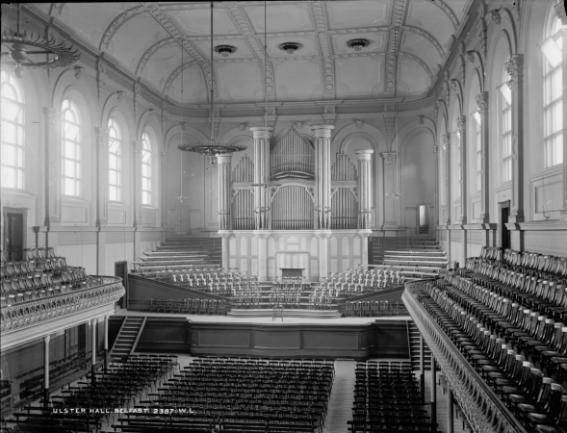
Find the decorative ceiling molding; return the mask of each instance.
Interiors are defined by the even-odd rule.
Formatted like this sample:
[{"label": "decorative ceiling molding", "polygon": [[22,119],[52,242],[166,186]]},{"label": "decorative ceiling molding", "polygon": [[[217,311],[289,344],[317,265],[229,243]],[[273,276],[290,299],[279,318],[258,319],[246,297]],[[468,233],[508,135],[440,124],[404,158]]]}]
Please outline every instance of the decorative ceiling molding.
[{"label": "decorative ceiling molding", "polygon": [[314,21],[318,36],[318,46],[321,59],[321,63],[323,90],[324,97],[329,98],[334,98],[336,93],[335,89],[336,77],[335,71],[334,52],[331,37],[328,32],[329,26],[328,13],[326,3],[321,1],[311,1],[311,14]]},{"label": "decorative ceiling molding", "polygon": [[167,37],[157,42],[149,47],[142,55],[136,67],[135,74],[137,76],[141,76],[145,67],[147,64],[151,56],[157,52],[160,49],[168,45],[178,45],[178,42],[171,37]]},{"label": "decorative ceiling molding", "polygon": [[401,26],[404,31],[406,31],[417,34],[422,37],[429,41],[438,51],[442,58],[444,58],[446,54],[445,50],[439,41],[429,32],[422,28],[411,25],[405,25]]},{"label": "decorative ceiling molding", "polygon": [[397,77],[398,55],[401,41],[401,36],[402,32],[401,27],[404,23],[408,12],[409,0],[400,0],[393,3],[390,22],[391,23],[388,38],[385,66],[384,81],[384,90],[387,95],[395,95],[396,91]]},{"label": "decorative ceiling molding", "polygon": [[120,28],[129,20],[135,17],[144,13],[145,9],[144,4],[140,4],[129,9],[116,16],[107,27],[102,36],[98,48],[101,51],[106,51],[110,44],[111,40]]},{"label": "decorative ceiling molding", "polygon": [[[171,17],[163,12],[158,3],[142,3],[145,9],[170,35],[175,41],[183,41],[182,47],[201,69],[207,88],[207,95],[210,95],[211,85],[216,94],[216,77],[212,77],[210,63],[203,55],[200,51],[188,38],[184,31],[172,21]],[[170,76],[165,82],[171,84],[173,81]],[[164,95],[169,89],[169,87],[164,86]],[[180,71],[184,69],[182,67]]]},{"label": "decorative ceiling molding", "polygon": [[186,68],[194,65],[197,63],[194,61],[187,61],[180,65],[175,68],[168,76],[163,86],[162,91],[163,94],[166,95],[168,94],[169,90],[173,83],[181,74]]},{"label": "decorative ceiling molding", "polygon": [[459,28],[460,23],[455,13],[452,9],[445,1],[446,0],[436,0],[429,3],[436,6],[441,9],[450,20],[453,25],[455,31]]},{"label": "decorative ceiling molding", "polygon": [[[227,13],[235,26],[244,37],[245,42],[256,59],[260,68],[260,76],[264,77],[265,87],[266,99],[271,100],[276,100],[274,66],[269,56],[267,56],[266,64],[264,64],[265,52],[263,38],[257,35],[251,22],[243,7],[243,3],[231,2],[227,9]],[[264,89],[264,84],[261,88]]]},{"label": "decorative ceiling molding", "polygon": [[407,52],[403,51],[400,51],[399,54],[401,57],[405,57],[410,59],[414,61],[420,65],[427,73],[431,81],[431,84],[435,79],[435,75],[428,64],[418,56],[412,53]]}]

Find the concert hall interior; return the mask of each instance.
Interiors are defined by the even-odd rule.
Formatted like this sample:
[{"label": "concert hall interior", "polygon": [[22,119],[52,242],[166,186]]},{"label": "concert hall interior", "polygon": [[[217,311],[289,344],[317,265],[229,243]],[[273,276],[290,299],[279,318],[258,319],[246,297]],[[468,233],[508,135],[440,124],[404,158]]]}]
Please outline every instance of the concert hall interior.
[{"label": "concert hall interior", "polygon": [[1,432],[176,433],[567,433],[567,97],[567,14],[561,0],[218,0],[213,1],[2,3],[0,214],[1,349],[0,386]]}]

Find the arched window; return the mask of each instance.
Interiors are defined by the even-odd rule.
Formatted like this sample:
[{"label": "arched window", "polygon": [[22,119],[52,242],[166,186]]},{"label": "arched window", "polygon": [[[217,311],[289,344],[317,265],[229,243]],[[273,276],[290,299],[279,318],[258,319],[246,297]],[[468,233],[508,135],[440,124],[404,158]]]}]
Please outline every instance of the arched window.
[{"label": "arched window", "polygon": [[82,175],[81,166],[82,161],[81,136],[81,122],[77,106],[70,99],[65,99],[62,103],[62,131],[61,135],[62,139],[62,189],[63,195],[77,197],[81,196],[81,179]]},{"label": "arched window", "polygon": [[13,75],[5,71],[1,71],[1,135],[1,185],[3,188],[24,189],[25,134],[24,119],[24,101],[22,93]]},{"label": "arched window", "polygon": [[141,140],[142,142],[141,163],[141,201],[142,205],[152,206],[153,202],[153,148],[150,136],[147,132],[143,132]]},{"label": "arched window", "polygon": [[502,83],[500,86],[500,105],[500,114],[499,112],[500,121],[500,179],[502,183],[512,181],[512,105],[512,95],[511,90],[508,84],[508,74],[504,68]]},{"label": "arched window", "polygon": [[561,23],[558,17],[554,16],[547,28],[545,39],[542,45],[543,61],[543,97],[544,153],[544,167],[546,168],[563,163],[563,84],[562,79],[563,71],[562,36],[560,35]]},{"label": "arched window", "polygon": [[115,119],[110,118],[108,122],[108,175],[109,201],[122,201],[122,152],[123,138],[120,127]]}]

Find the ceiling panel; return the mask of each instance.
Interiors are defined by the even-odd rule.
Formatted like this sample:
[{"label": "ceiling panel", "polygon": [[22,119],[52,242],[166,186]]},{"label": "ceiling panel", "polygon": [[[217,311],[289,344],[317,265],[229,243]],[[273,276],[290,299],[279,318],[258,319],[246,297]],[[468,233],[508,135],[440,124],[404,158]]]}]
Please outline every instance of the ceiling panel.
[{"label": "ceiling panel", "polygon": [[[278,32],[313,31],[314,27],[311,19],[309,2],[293,2],[293,4],[285,4],[279,5],[272,2],[267,2],[267,27],[269,33]],[[258,2],[259,6],[247,6],[243,7],[256,33],[260,34],[264,34],[264,9],[263,2]]]},{"label": "ceiling panel", "polygon": [[368,56],[364,57],[342,58],[336,60],[336,92],[338,98],[349,98],[347,97],[364,98],[375,97],[383,93],[384,81],[383,83],[384,60],[384,56]]},{"label": "ceiling panel", "polygon": [[389,24],[390,18],[391,0],[383,0],[379,1],[371,0],[354,2],[350,1],[346,1],[326,2],[329,19],[330,29],[343,29],[355,27],[362,27],[384,25]]}]

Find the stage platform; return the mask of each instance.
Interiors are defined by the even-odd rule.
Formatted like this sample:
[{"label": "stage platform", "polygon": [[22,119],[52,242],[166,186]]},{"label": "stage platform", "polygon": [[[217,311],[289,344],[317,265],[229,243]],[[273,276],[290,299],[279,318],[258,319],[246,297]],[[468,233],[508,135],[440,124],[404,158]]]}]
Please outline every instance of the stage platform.
[{"label": "stage platform", "polygon": [[[339,313],[333,310],[284,310],[283,315],[283,321],[280,315],[274,316],[272,310],[238,310],[241,311],[247,311],[251,314],[221,315],[203,315],[170,313],[135,311],[117,308],[115,312],[116,316],[132,316],[158,318],[184,318],[189,322],[193,323],[252,324],[259,324],[268,325],[273,324],[278,326],[285,325],[299,325],[303,324],[316,325],[339,325],[343,326],[354,325],[358,326],[363,325],[368,325],[377,321],[384,322],[412,321],[410,315],[384,316],[350,317],[341,317]],[[305,312],[305,314],[300,314],[294,315],[293,312]],[[337,313],[335,314],[320,314],[318,313]]]}]

